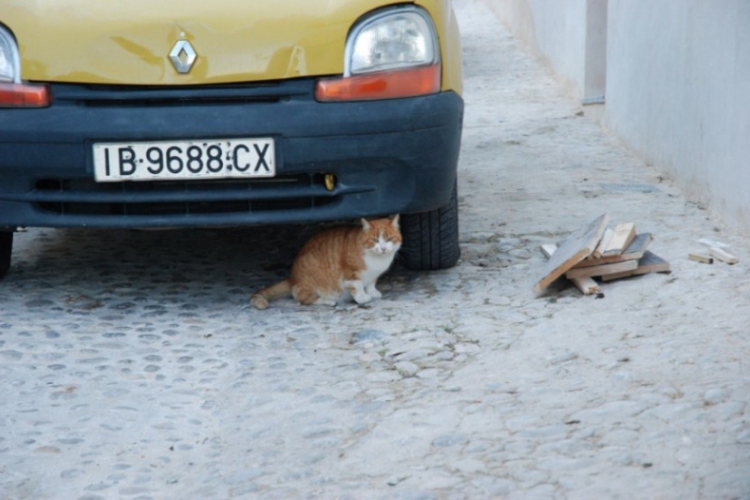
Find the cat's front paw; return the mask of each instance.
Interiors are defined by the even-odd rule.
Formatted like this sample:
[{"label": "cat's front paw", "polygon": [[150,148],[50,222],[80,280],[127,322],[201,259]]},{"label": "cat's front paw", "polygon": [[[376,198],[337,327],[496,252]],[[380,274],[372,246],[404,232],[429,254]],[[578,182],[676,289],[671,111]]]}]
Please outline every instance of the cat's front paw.
[{"label": "cat's front paw", "polygon": [[361,293],[353,297],[356,303],[360,305],[366,304],[372,301],[373,297],[366,293]]},{"label": "cat's front paw", "polygon": [[373,287],[369,289],[368,288],[367,293],[374,299],[381,299],[382,297],[382,293],[375,288]]},{"label": "cat's front paw", "polygon": [[315,302],[316,305],[320,305],[334,307],[338,306],[337,301],[324,299],[321,298]]}]

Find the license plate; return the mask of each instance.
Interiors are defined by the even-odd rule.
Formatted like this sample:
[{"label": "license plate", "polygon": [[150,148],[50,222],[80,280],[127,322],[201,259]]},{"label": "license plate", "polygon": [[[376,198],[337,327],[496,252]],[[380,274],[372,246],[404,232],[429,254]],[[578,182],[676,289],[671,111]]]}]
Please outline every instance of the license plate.
[{"label": "license plate", "polygon": [[94,161],[94,177],[97,182],[107,182],[200,179],[264,177],[272,177],[276,174],[274,142],[272,138],[254,138],[252,139],[222,139],[119,143],[97,143],[93,145]]}]

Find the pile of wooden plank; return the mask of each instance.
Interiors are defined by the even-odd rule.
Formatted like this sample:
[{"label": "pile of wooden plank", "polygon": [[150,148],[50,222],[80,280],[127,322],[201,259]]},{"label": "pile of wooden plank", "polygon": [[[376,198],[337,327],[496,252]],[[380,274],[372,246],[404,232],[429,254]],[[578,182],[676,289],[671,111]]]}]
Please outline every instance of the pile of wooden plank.
[{"label": "pile of wooden plank", "polygon": [[540,294],[554,281],[564,275],[568,279],[585,294],[599,293],[599,285],[593,278],[599,278],[603,281],[607,281],[655,272],[670,272],[670,263],[648,250],[654,237],[649,233],[637,234],[634,222],[618,224],[610,228],[608,215],[604,213],[587,227],[575,232],[558,244],[550,244],[542,245],[541,250],[549,259],[542,275],[534,287],[535,293]]}]

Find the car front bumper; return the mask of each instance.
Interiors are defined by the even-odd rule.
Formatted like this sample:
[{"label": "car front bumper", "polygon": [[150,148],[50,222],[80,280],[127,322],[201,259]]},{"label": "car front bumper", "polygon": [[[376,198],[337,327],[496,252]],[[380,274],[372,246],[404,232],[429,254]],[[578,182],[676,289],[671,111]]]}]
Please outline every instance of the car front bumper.
[{"label": "car front bumper", "polygon": [[[448,203],[455,182],[464,105],[460,95],[449,92],[420,97],[368,102],[320,103],[313,100],[314,79],[299,79],[265,85],[171,88],[53,84],[53,105],[43,109],[0,109],[0,228],[27,226],[54,227],[158,227],[247,225],[319,221],[430,211]],[[276,177],[270,181],[166,181],[95,183],[93,175],[93,143],[226,138],[273,137],[276,145]],[[325,174],[333,174],[337,182],[332,191],[323,182]]]}]

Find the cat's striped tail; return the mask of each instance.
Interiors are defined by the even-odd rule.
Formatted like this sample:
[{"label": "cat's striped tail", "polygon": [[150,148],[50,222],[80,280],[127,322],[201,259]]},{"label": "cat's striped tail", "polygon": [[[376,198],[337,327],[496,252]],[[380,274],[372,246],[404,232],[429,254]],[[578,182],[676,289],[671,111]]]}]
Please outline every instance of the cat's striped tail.
[{"label": "cat's striped tail", "polygon": [[269,287],[261,290],[253,294],[250,299],[251,304],[258,309],[266,309],[269,305],[269,301],[288,296],[290,296],[292,291],[292,286],[289,280],[287,279]]}]

